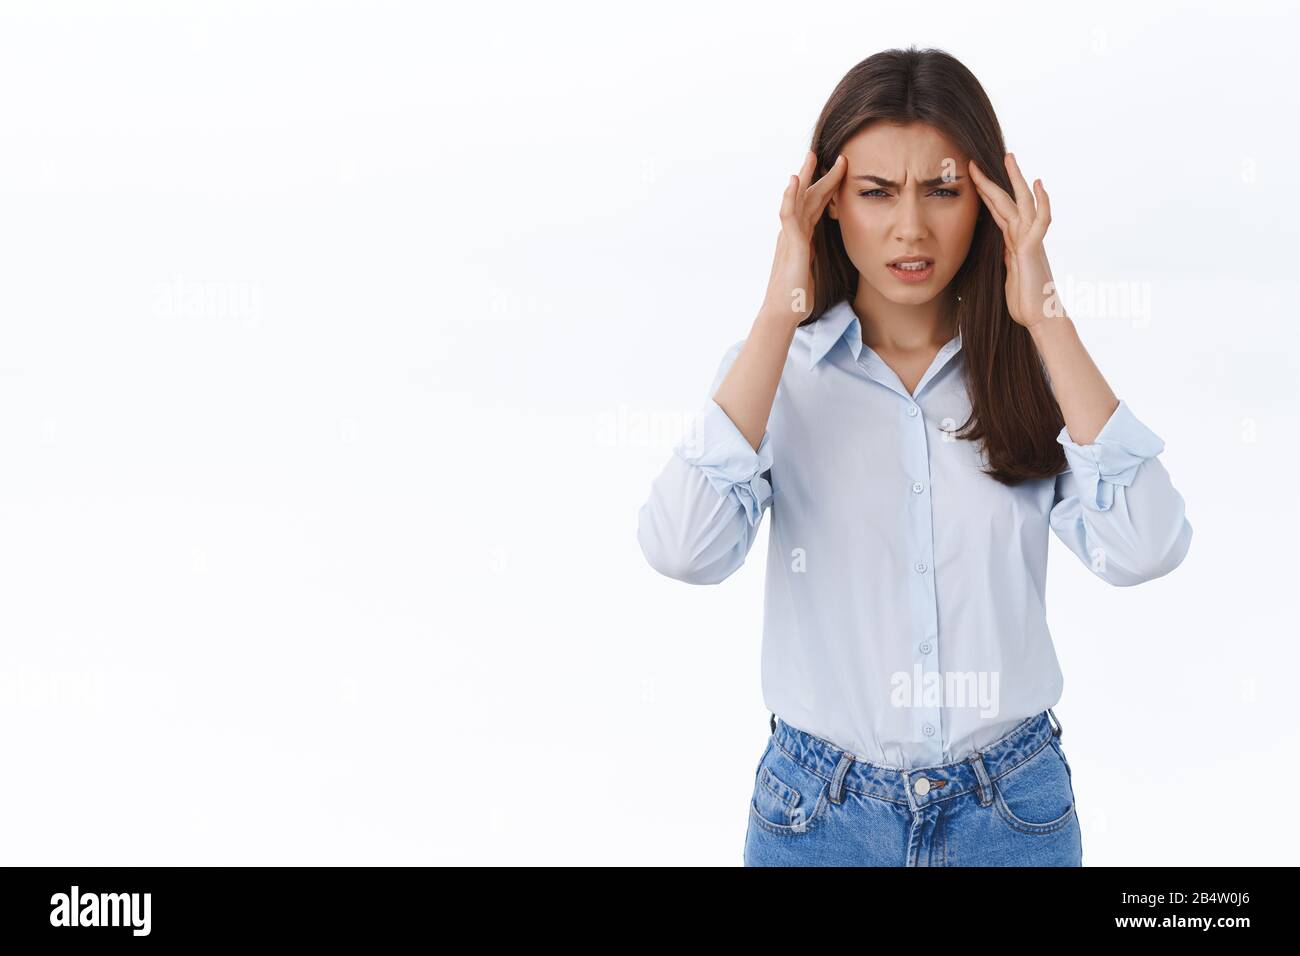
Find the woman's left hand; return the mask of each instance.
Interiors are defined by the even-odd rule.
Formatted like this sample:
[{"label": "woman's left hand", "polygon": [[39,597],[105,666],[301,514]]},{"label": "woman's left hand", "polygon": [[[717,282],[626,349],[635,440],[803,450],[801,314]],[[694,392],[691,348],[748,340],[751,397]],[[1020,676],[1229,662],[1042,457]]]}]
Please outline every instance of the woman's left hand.
[{"label": "woman's left hand", "polygon": [[1043,243],[1044,236],[1051,219],[1049,200],[1040,180],[1036,180],[1032,194],[1012,154],[1008,152],[1003,159],[1016,196],[1014,200],[979,168],[973,158],[969,163],[972,179],[980,195],[1002,232],[1004,240],[1004,261],[1007,273],[1005,293],[1009,313],[1016,322],[1030,330],[1040,322],[1064,315],[1064,311],[1060,303]]}]

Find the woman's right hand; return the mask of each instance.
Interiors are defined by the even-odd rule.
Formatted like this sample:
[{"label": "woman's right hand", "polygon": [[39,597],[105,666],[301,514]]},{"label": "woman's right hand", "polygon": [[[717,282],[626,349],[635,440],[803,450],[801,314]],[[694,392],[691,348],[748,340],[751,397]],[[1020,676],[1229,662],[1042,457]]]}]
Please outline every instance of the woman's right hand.
[{"label": "woman's right hand", "polygon": [[841,154],[829,170],[814,184],[809,185],[816,166],[816,154],[809,149],[798,176],[792,175],[783,195],[780,210],[781,229],[778,235],[772,269],[763,307],[764,311],[787,319],[795,327],[812,313],[814,301],[812,234],[832,195],[843,179],[847,168],[847,159]]}]

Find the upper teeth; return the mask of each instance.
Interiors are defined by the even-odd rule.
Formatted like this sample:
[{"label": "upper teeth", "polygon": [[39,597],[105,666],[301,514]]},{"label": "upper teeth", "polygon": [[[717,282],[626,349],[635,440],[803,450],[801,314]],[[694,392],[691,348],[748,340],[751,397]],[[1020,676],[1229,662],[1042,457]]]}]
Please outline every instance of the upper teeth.
[{"label": "upper teeth", "polygon": [[908,270],[917,270],[925,268],[928,264],[926,261],[908,261],[895,263],[895,267],[898,268]]}]

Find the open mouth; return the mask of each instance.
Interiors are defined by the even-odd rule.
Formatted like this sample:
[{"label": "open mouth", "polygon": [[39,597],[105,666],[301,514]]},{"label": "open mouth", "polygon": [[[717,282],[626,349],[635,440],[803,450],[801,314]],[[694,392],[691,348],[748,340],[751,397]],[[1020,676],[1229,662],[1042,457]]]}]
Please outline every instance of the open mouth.
[{"label": "open mouth", "polygon": [[897,260],[887,264],[890,271],[897,277],[904,281],[913,282],[923,281],[931,277],[935,268],[933,260],[922,258]]}]

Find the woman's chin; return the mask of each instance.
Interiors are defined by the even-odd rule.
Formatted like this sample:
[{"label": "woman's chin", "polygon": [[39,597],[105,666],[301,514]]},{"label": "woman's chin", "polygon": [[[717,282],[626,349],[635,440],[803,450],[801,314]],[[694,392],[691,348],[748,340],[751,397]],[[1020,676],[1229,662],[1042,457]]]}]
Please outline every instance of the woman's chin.
[{"label": "woman's chin", "polygon": [[900,305],[919,306],[934,300],[943,289],[936,283],[926,283],[922,285],[908,286],[901,286],[895,281],[892,286],[881,287],[875,283],[870,283],[881,297],[893,303]]}]

